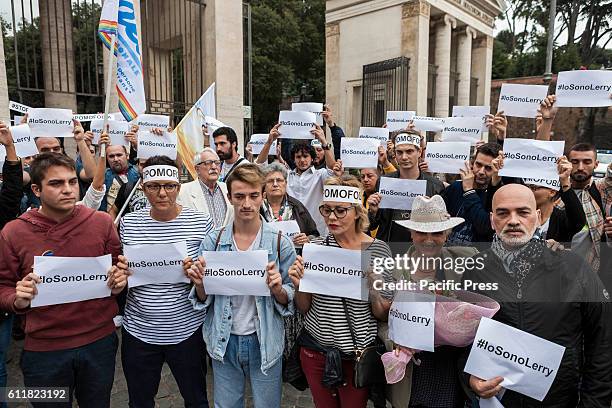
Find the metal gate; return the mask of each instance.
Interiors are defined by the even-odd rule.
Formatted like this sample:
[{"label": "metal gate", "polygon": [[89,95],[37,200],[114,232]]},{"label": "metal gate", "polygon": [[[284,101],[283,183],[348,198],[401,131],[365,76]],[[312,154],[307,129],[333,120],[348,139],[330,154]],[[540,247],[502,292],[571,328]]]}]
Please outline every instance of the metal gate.
[{"label": "metal gate", "polygon": [[[97,36],[102,0],[3,0],[0,10],[0,22],[3,35],[9,93],[10,99],[34,107],[45,107],[45,92],[76,98],[77,112],[82,113],[102,112],[104,105],[104,61],[101,43]],[[204,22],[205,0],[140,0],[142,52],[148,112],[176,115],[174,122],[178,121],[205,90]]]},{"label": "metal gate", "polygon": [[406,110],[408,105],[408,85],[409,59],[406,57],[400,57],[363,66],[362,121],[362,126],[380,126],[385,123],[386,117],[386,111],[395,110]]}]

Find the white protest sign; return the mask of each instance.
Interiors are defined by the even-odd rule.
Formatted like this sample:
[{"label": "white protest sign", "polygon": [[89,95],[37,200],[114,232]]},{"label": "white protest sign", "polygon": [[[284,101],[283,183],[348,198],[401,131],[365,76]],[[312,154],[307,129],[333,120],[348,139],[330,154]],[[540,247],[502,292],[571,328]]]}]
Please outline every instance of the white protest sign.
[{"label": "white protest sign", "polygon": [[[249,142],[252,146],[252,153],[259,155],[264,145],[268,139],[269,135],[267,134],[252,134],[250,138]],[[268,155],[276,155],[277,143],[278,140],[274,140],[271,145],[269,151]]]},{"label": "white protest sign", "polygon": [[434,351],[434,331],[435,321],[434,317],[435,309],[435,296],[431,294],[404,291],[397,293],[389,310],[388,322],[389,328],[389,337],[395,343],[407,347],[427,351]]},{"label": "white protest sign", "polygon": [[504,142],[504,166],[499,172],[499,176],[514,177],[558,179],[558,174],[556,160],[563,155],[565,141],[545,141],[529,139],[511,138],[507,138]]},{"label": "white protest sign", "polygon": [[441,135],[441,140],[447,142],[455,141],[460,142],[470,142],[472,145],[481,140],[483,125],[481,117],[450,117],[446,119]]},{"label": "white protest sign", "polygon": [[113,113],[110,113],[109,116],[110,119],[115,119],[113,120],[127,122],[125,118],[121,112],[117,112]]},{"label": "white protest sign", "polygon": [[132,273],[127,280],[130,288],[149,284],[164,283],[189,283],[190,281],[183,271],[183,261],[188,255],[186,243],[184,240],[176,243],[162,244],[136,245],[123,245],[124,254],[128,260],[128,267]]},{"label": "white protest sign", "polygon": [[558,177],[553,179],[539,178],[523,178],[523,183],[530,185],[534,185],[549,188],[554,190],[559,191],[561,187],[560,185],[560,181]]},{"label": "white protest sign", "polygon": [[26,157],[35,155],[39,153],[33,137],[32,137],[30,129],[27,124],[18,125],[10,127],[11,132],[17,156],[22,157]]},{"label": "white protest sign", "polygon": [[164,115],[148,114],[141,114],[136,118],[134,122],[139,128],[138,134],[147,133],[156,128],[167,130],[169,126],[170,120],[169,116]]},{"label": "white protest sign", "polygon": [[466,364],[464,371],[480,378],[489,379],[499,376],[504,377],[501,386],[541,401],[544,399],[557,374],[565,349],[565,347],[499,322],[482,317]]},{"label": "white protest sign", "polygon": [[30,107],[27,106],[17,102],[11,101],[9,101],[9,109],[11,110],[25,114],[27,114],[30,108]]},{"label": "white protest sign", "polygon": [[541,102],[548,94],[548,85],[535,85],[513,84],[503,83],[501,89],[497,112],[503,111],[506,116],[522,117],[529,118],[535,118]]},{"label": "white protest sign", "polygon": [[348,168],[376,168],[378,163],[378,152],[379,142],[375,140],[367,138],[360,138],[342,137],[341,142],[340,157],[343,167]]},{"label": "white protest sign", "polygon": [[281,138],[290,139],[313,139],[314,137],[311,131],[313,128],[316,121],[316,116],[314,113],[302,111],[281,111],[279,114],[279,120],[280,126],[279,130]]},{"label": "white protest sign", "polygon": [[322,103],[292,103],[292,111],[304,111],[314,113],[316,116],[316,122],[319,126],[323,126],[323,120],[322,113],[324,108]]},{"label": "white protest sign", "polygon": [[222,122],[213,117],[209,116],[205,116],[204,119],[204,124],[207,128],[207,130],[209,134],[209,146],[213,148],[215,147],[214,142],[213,134],[218,128],[223,127],[226,125]]},{"label": "white protest sign", "polygon": [[375,139],[379,141],[381,146],[383,146],[386,150],[387,142],[389,139],[389,128],[365,127],[360,127],[359,132],[359,138],[364,138]]},{"label": "white protest sign", "polygon": [[414,199],[418,196],[422,196],[426,195],[426,186],[427,182],[424,180],[411,180],[388,177],[381,177],[379,192],[382,197],[379,208],[386,208],[406,210],[411,210]]},{"label": "white protest sign", "polygon": [[269,225],[276,230],[281,232],[291,239],[296,235],[301,233],[300,228],[296,220],[286,220],[284,221],[278,221],[270,222]]},{"label": "white protest sign", "polygon": [[556,89],[556,105],[560,107],[601,107],[612,106],[612,100],[610,97],[612,90],[612,71],[606,70],[577,70],[575,71],[564,71],[558,73]]},{"label": "white protest sign", "polygon": [[112,265],[112,256],[110,254],[97,257],[74,257],[34,256],[34,271],[41,279],[41,283],[36,284],[38,293],[32,301],[31,307],[36,307],[68,303],[111,296],[111,290],[107,285],[107,274]]},{"label": "white protest sign", "polygon": [[266,266],[268,262],[268,252],[265,250],[255,250],[253,251],[232,251],[231,253],[226,251],[204,251],[202,255],[204,257],[206,264],[204,275],[204,286],[207,294],[212,295],[226,295],[230,296],[237,295],[270,296],[270,291],[267,284],[267,279]]},{"label": "white protest sign", "polygon": [[500,400],[499,400],[496,395],[495,397],[487,398],[480,398],[479,401],[479,408],[504,408],[503,404],[501,404]]},{"label": "white protest sign", "polygon": [[68,109],[42,108],[31,108],[28,113],[28,123],[33,137],[53,137],[64,138],[73,137],[73,118],[72,111]]},{"label": "white protest sign", "polygon": [[74,115],[74,119],[77,120],[81,122],[86,122],[94,120],[102,120],[104,119],[104,115],[103,113],[100,113],[96,114],[78,114]]},{"label": "white protest sign", "polygon": [[[125,138],[125,134],[129,131],[130,126],[128,122],[125,121],[109,120],[107,121],[108,129],[108,134],[111,140],[110,145],[122,145],[128,147],[131,143]],[[93,120],[90,125],[90,129],[94,135],[92,142],[95,145],[99,144],[99,139],[100,139],[103,127],[103,120]]]},{"label": "white protest sign", "polygon": [[409,123],[415,115],[416,111],[386,111],[386,120],[387,128],[390,132],[395,131],[406,129]]},{"label": "white protest sign", "polygon": [[429,142],[427,145],[425,159],[431,172],[437,173],[460,174],[460,169],[464,168],[465,162],[468,161],[470,152],[470,143],[466,142]]},{"label": "white protest sign", "polygon": [[423,116],[414,116],[412,119],[416,130],[421,131],[429,131],[438,132],[442,131],[445,122],[444,118],[429,117]]},{"label": "white protest sign", "polygon": [[138,142],[137,154],[139,159],[147,159],[153,156],[160,155],[166,156],[175,161],[177,154],[177,137],[176,133],[164,130],[163,135],[158,135],[151,132],[143,132],[139,131],[137,136]]},{"label": "white protest sign", "polygon": [[489,113],[490,115],[490,106],[453,106],[452,113],[452,117],[481,117],[483,124],[483,132],[487,131],[486,122],[486,118]]},{"label": "white protest sign", "polygon": [[367,300],[367,290],[364,290],[366,282],[362,270],[362,256],[360,251],[313,244],[305,244],[302,255],[304,262],[304,275],[300,282],[299,290],[302,292],[334,296],[362,300]]},{"label": "white protest sign", "polygon": [[3,167],[5,162],[6,154],[6,150],[4,146],[5,145],[0,144],[0,171]]}]

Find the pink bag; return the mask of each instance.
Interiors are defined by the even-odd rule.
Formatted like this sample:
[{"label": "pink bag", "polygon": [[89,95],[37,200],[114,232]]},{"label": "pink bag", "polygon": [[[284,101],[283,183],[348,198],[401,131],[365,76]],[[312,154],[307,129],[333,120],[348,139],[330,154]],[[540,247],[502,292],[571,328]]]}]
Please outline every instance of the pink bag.
[{"label": "pink bag", "polygon": [[395,350],[383,354],[381,358],[385,371],[385,375],[387,384],[394,384],[400,381],[404,378],[407,364],[413,357],[413,353],[409,350],[402,347],[397,355]]},{"label": "pink bag", "polygon": [[499,310],[500,306],[497,302],[487,296],[467,291],[459,290],[454,292],[456,298],[452,298],[440,295],[436,295],[435,313],[435,328],[434,341],[436,346],[441,345],[447,345],[459,347],[463,347],[467,346],[473,342],[481,317],[491,318]]}]

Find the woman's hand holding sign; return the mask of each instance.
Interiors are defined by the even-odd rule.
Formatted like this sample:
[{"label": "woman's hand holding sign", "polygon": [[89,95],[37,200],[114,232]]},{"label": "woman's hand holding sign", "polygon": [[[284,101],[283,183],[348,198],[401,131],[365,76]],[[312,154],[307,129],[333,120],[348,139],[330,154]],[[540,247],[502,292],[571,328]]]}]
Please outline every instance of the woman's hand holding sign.
[{"label": "woman's hand holding sign", "polygon": [[194,263],[191,257],[188,257],[183,260],[183,269],[187,277],[191,280],[195,287],[197,295],[199,300],[203,302],[207,296],[205,292],[203,283],[204,271],[206,264],[204,258],[200,256]]},{"label": "woman's hand holding sign", "polygon": [[300,282],[304,275],[304,265],[302,256],[298,255],[294,263],[289,269],[288,273],[290,277],[296,291],[298,291]]},{"label": "woman's hand holding sign", "polygon": [[110,289],[111,287],[111,292],[114,296],[118,294],[127,286],[127,279],[130,273],[128,269],[128,262],[126,257],[122,255],[119,255],[117,264],[112,266],[108,272],[108,277],[107,284]]},{"label": "woman's hand holding sign", "polygon": [[36,284],[42,282],[39,276],[32,272],[27,275],[21,280],[17,282],[16,287],[16,296],[14,301],[14,305],[15,309],[19,310],[28,308],[36,295],[38,293],[37,290]]}]

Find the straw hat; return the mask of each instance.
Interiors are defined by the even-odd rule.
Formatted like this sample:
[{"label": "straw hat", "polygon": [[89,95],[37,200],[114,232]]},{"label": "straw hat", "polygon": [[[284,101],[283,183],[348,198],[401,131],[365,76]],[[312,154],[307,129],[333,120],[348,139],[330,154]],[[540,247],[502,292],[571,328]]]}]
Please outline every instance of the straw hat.
[{"label": "straw hat", "polygon": [[450,217],[446,209],[445,202],[441,196],[436,195],[431,198],[424,196],[417,196],[414,200],[410,216],[410,220],[394,221],[398,224],[411,230],[427,233],[439,232],[451,229],[465,221],[462,217]]}]

